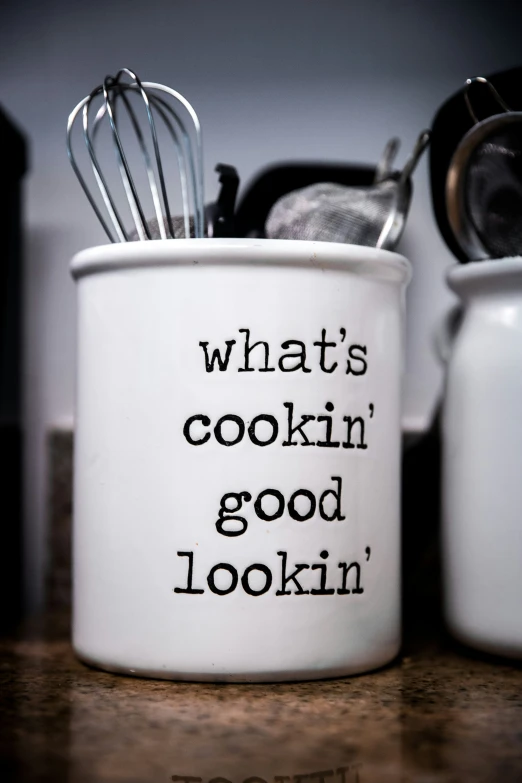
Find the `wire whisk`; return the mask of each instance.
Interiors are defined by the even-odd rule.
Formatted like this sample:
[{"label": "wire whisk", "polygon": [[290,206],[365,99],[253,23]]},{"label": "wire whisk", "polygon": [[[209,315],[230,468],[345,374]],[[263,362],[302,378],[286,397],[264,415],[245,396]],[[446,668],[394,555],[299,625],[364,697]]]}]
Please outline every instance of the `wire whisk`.
[{"label": "wire whisk", "polygon": [[[125,112],[143,157],[149,190],[154,210],[154,221],[161,239],[176,238],[179,234],[177,219],[172,217],[169,201],[169,181],[160,149],[159,125],[163,127],[172,142],[177,166],[183,213],[183,232],[185,237],[203,237],[205,232],[202,144],[201,126],[197,115],[191,104],[178,92],[167,86],[152,82],[142,82],[135,72],[128,68],[122,68],[115,77],[109,76],[74,108],[67,121],[67,152],[73,169],[98,219],[111,242],[131,241],[133,232],[139,240],[150,240],[154,233],[144,214],[144,199],[139,195],[136,177],[132,172],[125,149],[121,129],[121,111]],[[101,126],[108,123],[121,181],[134,226],[132,232],[126,228],[112,188],[101,164],[98,146]],[[89,187],[73,150],[73,128],[81,120],[83,138],[94,177],[103,205],[96,198],[96,187]],[[144,131],[131,97],[136,95],[143,102],[148,130]],[[96,111],[96,104],[101,98],[101,105]]]}]

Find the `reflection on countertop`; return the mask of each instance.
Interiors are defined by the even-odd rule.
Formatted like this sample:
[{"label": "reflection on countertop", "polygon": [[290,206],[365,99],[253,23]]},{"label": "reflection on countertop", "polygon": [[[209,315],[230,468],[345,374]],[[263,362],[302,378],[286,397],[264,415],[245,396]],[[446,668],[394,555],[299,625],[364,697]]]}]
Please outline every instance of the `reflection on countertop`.
[{"label": "reflection on countertop", "polygon": [[522,667],[509,663],[491,662],[453,648],[444,638],[407,643],[403,657],[384,670],[358,677],[310,683],[266,685],[209,685],[135,679],[92,670],[76,660],[70,647],[68,623],[63,613],[28,623],[15,638],[1,642],[1,684],[0,780],[94,782],[98,781],[216,783],[366,783],[370,781],[474,781],[513,781],[522,779]]}]

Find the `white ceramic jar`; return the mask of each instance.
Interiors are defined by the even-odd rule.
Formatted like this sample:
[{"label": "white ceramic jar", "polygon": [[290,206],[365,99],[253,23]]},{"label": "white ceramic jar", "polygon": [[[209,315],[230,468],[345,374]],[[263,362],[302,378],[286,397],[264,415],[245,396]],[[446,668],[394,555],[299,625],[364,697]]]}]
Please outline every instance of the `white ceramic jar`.
[{"label": "white ceramic jar", "polygon": [[488,652],[507,656],[522,657],[522,258],[472,263],[452,269],[448,276],[449,285],[461,298],[464,308],[463,320],[450,353],[443,418],[443,493],[444,497],[443,552],[446,620],[453,634],[464,643]]},{"label": "white ceramic jar", "polygon": [[404,291],[410,274],[408,261],[396,254],[362,247],[297,241],[200,239],[139,242],[93,248],[76,255],[71,267],[78,284],[78,383],[75,464],[74,527],[74,647],[81,658],[102,668],[140,675],[193,680],[291,680],[352,674],[380,666],[394,658],[400,646],[400,429]]}]

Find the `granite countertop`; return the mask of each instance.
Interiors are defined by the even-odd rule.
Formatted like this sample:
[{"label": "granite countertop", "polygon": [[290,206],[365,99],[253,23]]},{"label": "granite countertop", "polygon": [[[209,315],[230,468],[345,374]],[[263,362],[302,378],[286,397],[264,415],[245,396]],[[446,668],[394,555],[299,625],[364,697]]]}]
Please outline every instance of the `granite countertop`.
[{"label": "granite countertop", "polygon": [[264,685],[208,685],[133,679],[87,668],[74,657],[68,641],[68,623],[63,615],[45,617],[24,627],[17,636],[0,644],[2,664],[0,754],[0,780],[141,783],[168,781],[230,783],[350,783],[375,781],[464,782],[498,781],[502,783],[522,780],[522,667],[515,665],[487,660],[453,647],[444,637],[406,643],[403,656],[387,668],[365,676],[311,683]]}]

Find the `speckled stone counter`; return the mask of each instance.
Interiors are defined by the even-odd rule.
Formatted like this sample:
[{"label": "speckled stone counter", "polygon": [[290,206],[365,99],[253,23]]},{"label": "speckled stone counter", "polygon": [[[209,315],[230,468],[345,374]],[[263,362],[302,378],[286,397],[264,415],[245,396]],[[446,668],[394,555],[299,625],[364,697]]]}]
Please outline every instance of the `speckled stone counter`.
[{"label": "speckled stone counter", "polygon": [[27,625],[16,638],[1,643],[1,693],[0,780],[41,781],[156,783],[172,781],[227,783],[366,783],[370,781],[417,781],[421,783],[481,781],[522,781],[522,669],[512,664],[490,662],[454,648],[445,640],[407,642],[403,657],[385,670],[359,677],[306,684],[252,685],[208,685],[139,680],[91,670],[76,660],[69,645],[67,621],[62,614]]}]

